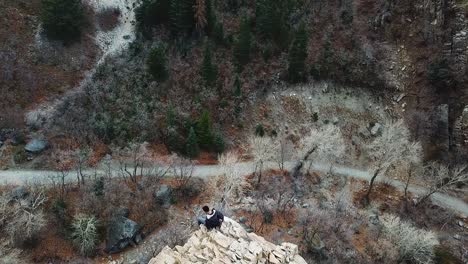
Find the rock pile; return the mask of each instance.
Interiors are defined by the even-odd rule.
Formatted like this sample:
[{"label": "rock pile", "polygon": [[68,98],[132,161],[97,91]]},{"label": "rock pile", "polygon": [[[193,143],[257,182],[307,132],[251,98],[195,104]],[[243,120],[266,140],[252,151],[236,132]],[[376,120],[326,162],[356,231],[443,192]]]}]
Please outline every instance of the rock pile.
[{"label": "rock pile", "polygon": [[280,245],[276,245],[253,233],[248,233],[236,222],[226,217],[222,229],[209,231],[203,226],[192,235],[184,246],[177,246],[173,249],[166,246],[158,255],[149,262],[149,264],[166,264],[189,263],[211,263],[215,264],[242,263],[267,263],[278,264],[282,263],[303,264],[307,263],[298,253],[298,247],[290,243],[283,243]]}]

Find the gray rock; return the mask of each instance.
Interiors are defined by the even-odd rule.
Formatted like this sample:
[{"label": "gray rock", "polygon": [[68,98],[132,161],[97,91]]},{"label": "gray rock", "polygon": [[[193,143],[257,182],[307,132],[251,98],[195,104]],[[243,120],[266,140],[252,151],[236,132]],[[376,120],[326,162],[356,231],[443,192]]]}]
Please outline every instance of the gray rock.
[{"label": "gray rock", "polygon": [[166,208],[170,207],[172,198],[172,188],[168,185],[162,185],[158,188],[160,189],[155,193],[155,197],[158,203],[162,205],[162,206]]},{"label": "gray rock", "polygon": [[336,125],[339,123],[339,119],[336,117],[335,116],[332,120],[332,122],[335,126]]},{"label": "gray rock", "polygon": [[47,148],[47,141],[39,139],[34,139],[27,143],[27,144],[24,149],[29,152],[34,153],[39,153],[43,151]]},{"label": "gray rock", "polygon": [[121,251],[131,244],[138,243],[135,241],[142,241],[138,236],[140,234],[141,228],[137,223],[125,217],[121,216],[117,216],[112,219],[108,227],[106,247],[106,251],[112,254],[116,253]]},{"label": "gray rock", "polygon": [[16,146],[23,144],[25,141],[24,142],[24,138],[23,134],[19,133],[14,133],[11,138],[11,145]]},{"label": "gray rock", "polygon": [[245,231],[249,233],[250,233],[254,232],[253,228],[244,224],[240,223],[242,224],[240,224]]},{"label": "gray rock", "polygon": [[456,234],[452,237],[457,240],[461,240],[461,236],[458,234]]},{"label": "gray rock", "polygon": [[22,199],[26,198],[29,194],[29,191],[24,187],[15,187],[10,193],[11,200],[12,199]]},{"label": "gray rock", "polygon": [[113,214],[114,217],[125,217],[127,218],[129,216],[130,212],[128,208],[125,208],[121,207],[123,208],[118,208]]},{"label": "gray rock", "polygon": [[379,218],[377,214],[372,213],[372,214],[369,215],[369,222],[374,225],[378,225],[380,222]]},{"label": "gray rock", "polygon": [[308,208],[309,206],[309,204],[305,203],[303,205],[302,203],[302,208]]},{"label": "gray rock", "polygon": [[358,133],[359,137],[364,138],[362,139],[367,139],[371,137],[370,131],[366,128],[362,127],[358,130]]},{"label": "gray rock", "polygon": [[380,123],[376,123],[370,128],[370,132],[372,136],[377,136],[381,134],[382,130],[382,125]]},{"label": "gray rock", "polygon": [[243,216],[239,218],[239,223],[243,224],[247,222],[247,218]]}]

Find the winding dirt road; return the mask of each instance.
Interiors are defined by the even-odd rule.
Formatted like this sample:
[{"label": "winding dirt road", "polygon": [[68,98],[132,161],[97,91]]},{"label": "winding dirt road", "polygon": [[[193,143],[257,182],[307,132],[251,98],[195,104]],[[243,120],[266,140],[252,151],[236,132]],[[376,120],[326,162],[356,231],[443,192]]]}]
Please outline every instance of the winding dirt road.
[{"label": "winding dirt road", "polygon": [[[5,185],[22,185],[34,183],[41,184],[46,184],[51,183],[51,177],[56,176],[60,173],[56,171],[38,170],[6,170],[0,172],[0,184]],[[436,193],[432,195],[432,202],[447,209],[449,209],[468,217],[468,204],[458,198],[442,193]],[[371,177],[367,171],[343,166],[334,166],[331,171],[337,175],[369,181]],[[196,165],[192,176],[202,178],[207,178],[217,176],[221,174],[223,170],[220,165]],[[237,170],[244,175],[253,173],[255,168],[253,163],[246,162],[235,165]],[[102,169],[87,169],[82,172],[86,175],[104,175],[107,173]],[[417,186],[410,186],[409,191],[419,196],[425,194],[427,189]],[[330,165],[320,163],[313,165],[314,170],[321,172],[326,172],[330,170]],[[385,178],[385,182],[401,190],[405,189],[402,182]],[[77,181],[76,172],[71,171],[65,178],[65,182],[73,182]],[[274,169],[278,167],[275,163],[264,164],[265,169],[269,168]],[[112,169],[111,177],[120,177],[118,169]],[[291,169],[294,165],[291,161],[285,164],[286,169]],[[377,181],[382,181],[382,178],[378,178]]]}]

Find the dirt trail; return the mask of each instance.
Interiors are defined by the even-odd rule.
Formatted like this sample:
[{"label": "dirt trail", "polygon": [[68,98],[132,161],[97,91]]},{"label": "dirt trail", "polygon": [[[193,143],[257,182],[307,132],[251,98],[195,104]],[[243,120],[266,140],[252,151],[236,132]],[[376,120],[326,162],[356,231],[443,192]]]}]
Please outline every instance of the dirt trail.
[{"label": "dirt trail", "polygon": [[97,60],[94,67],[87,72],[79,85],[62,95],[53,98],[41,104],[26,114],[25,119],[29,127],[42,128],[46,127],[50,124],[49,120],[53,120],[60,108],[68,102],[78,97],[83,95],[84,87],[91,82],[96,70],[105,60],[109,56],[117,53],[127,48],[135,39],[135,8],[137,5],[137,0],[87,0],[88,4],[98,13],[109,8],[120,9],[119,23],[110,31],[101,30],[98,26],[97,30],[95,40],[101,51],[101,55]]},{"label": "dirt trail", "polygon": [[[34,183],[45,184],[50,183],[50,177],[58,175],[59,172],[55,171],[14,170],[7,170],[5,171],[0,171],[0,185],[22,185],[30,183]],[[468,216],[468,204],[458,198],[442,193],[435,193],[432,197],[433,203],[445,208],[460,213],[464,216]],[[333,166],[332,172],[337,175],[369,181],[371,177],[367,171],[344,166]],[[206,178],[216,176],[221,174],[223,170],[220,165],[197,165],[194,170],[193,177]],[[254,172],[254,164],[248,162],[236,164],[238,170],[244,175]],[[314,170],[321,172],[326,172],[330,170],[330,165],[322,163],[318,163],[313,165]],[[420,196],[425,193],[427,189],[417,186],[410,186],[409,191]],[[404,183],[394,180],[385,179],[386,182],[402,191],[404,188]],[[83,172],[87,175],[106,175],[105,171],[101,169],[92,170],[88,169]],[[66,182],[76,182],[76,172],[70,172],[65,179]],[[265,169],[269,168],[273,169],[278,167],[275,163],[264,164]],[[111,177],[120,177],[119,173],[117,169],[113,169]],[[284,167],[289,170],[293,168],[294,163],[288,162]],[[381,182],[382,178],[377,180]]]}]

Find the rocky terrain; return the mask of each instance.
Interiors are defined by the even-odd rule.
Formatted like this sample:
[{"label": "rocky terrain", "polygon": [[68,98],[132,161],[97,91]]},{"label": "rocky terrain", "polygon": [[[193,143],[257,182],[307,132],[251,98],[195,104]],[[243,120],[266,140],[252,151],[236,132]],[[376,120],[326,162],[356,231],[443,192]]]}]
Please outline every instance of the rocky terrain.
[{"label": "rocky terrain", "polygon": [[264,263],[279,264],[281,263],[304,264],[308,263],[298,254],[298,246],[290,243],[283,243],[280,245],[276,245],[253,233],[247,233],[241,225],[229,218],[226,218],[220,230],[207,231],[205,226],[201,226],[200,230],[193,233],[186,243],[182,246],[177,246],[173,249],[166,247],[154,258],[148,264],[166,264],[189,263],[210,263],[215,264],[246,263]]}]

